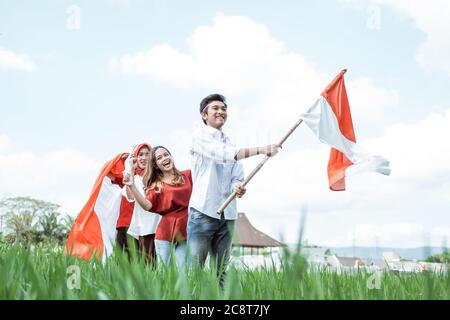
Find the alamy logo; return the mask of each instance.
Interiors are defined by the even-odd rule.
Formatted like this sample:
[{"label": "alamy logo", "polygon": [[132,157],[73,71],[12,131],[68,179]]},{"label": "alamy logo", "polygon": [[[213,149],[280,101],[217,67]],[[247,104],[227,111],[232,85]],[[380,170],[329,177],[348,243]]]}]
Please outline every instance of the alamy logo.
[{"label": "alamy logo", "polygon": [[373,5],[372,5],[367,8],[367,12],[369,16],[366,23],[367,27],[372,30],[380,30],[381,28],[381,12],[380,7]]},{"label": "alamy logo", "polygon": [[66,12],[69,16],[67,18],[66,23],[66,27],[70,30],[79,30],[81,27],[81,9],[79,6],[75,5],[71,5],[67,7]]},{"label": "alamy logo", "polygon": [[372,275],[371,274],[367,280],[367,288],[370,290],[377,289],[381,289],[381,285],[382,271],[376,270]]},{"label": "alamy logo", "polygon": [[80,289],[81,287],[81,274],[80,267],[76,265],[72,265],[67,268],[66,273],[68,275],[67,282],[67,288],[70,290],[76,289]]}]

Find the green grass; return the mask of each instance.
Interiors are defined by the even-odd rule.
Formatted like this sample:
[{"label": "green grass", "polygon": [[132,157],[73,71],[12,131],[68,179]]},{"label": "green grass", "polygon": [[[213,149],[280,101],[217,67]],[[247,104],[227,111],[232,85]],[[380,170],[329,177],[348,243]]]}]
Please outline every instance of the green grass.
[{"label": "green grass", "polygon": [[[227,300],[254,299],[264,300],[269,299],[411,299],[450,299],[450,276],[446,274],[434,274],[422,273],[400,274],[384,273],[381,277],[381,289],[368,289],[367,281],[371,274],[363,272],[348,274],[339,274],[332,272],[307,271],[304,258],[296,254],[285,254],[281,268],[278,272],[273,268],[266,268],[257,270],[229,268],[223,291],[219,288],[215,268],[197,268],[179,269],[175,266],[153,268],[146,266],[143,260],[135,257],[130,263],[125,255],[117,253],[104,264],[97,261],[88,262],[64,255],[62,248],[41,246],[28,249],[18,246],[0,245],[0,299],[223,299]],[[66,269],[72,265],[80,267],[80,289],[69,289],[67,283],[71,276]]]}]

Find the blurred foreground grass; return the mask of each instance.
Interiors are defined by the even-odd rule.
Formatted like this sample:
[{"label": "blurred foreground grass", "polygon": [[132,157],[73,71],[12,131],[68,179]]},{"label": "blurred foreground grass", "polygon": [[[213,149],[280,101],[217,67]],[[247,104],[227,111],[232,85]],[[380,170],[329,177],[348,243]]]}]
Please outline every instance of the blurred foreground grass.
[{"label": "blurred foreground grass", "polygon": [[379,289],[369,289],[368,282],[373,282],[375,275],[362,271],[340,274],[328,271],[307,270],[307,262],[301,255],[285,251],[279,271],[274,267],[256,269],[229,267],[223,291],[219,288],[215,268],[178,268],[173,265],[166,267],[159,265],[155,268],[146,265],[143,259],[135,257],[129,262],[126,255],[118,251],[103,264],[98,261],[85,261],[64,255],[62,247],[39,246],[28,248],[0,244],[0,299],[188,299],[223,299],[227,300],[254,299],[262,300],[271,299],[295,300],[304,299],[450,299],[450,274],[414,273],[393,274],[388,272],[379,274]]}]

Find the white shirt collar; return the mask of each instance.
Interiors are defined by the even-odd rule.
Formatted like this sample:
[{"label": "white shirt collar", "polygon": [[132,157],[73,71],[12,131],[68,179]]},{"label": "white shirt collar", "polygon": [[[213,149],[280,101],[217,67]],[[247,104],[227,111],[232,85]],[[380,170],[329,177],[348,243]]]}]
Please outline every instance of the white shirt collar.
[{"label": "white shirt collar", "polygon": [[226,134],[222,131],[218,129],[212,127],[208,125],[203,124],[201,128],[201,130],[203,130],[208,133],[212,135],[214,136],[212,137],[217,137],[221,138],[222,137],[226,137]]}]

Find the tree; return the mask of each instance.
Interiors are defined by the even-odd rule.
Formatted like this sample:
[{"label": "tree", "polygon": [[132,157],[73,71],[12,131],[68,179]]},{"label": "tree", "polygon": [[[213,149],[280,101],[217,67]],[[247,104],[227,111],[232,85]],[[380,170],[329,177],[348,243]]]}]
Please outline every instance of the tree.
[{"label": "tree", "polygon": [[61,231],[63,239],[64,242],[68,237],[69,234],[74,223],[75,218],[67,214],[60,220]]},{"label": "tree", "polygon": [[37,234],[36,222],[37,220],[37,213],[43,205],[39,201],[29,198],[18,197],[16,198],[9,198],[2,200],[0,204],[3,215],[6,219],[6,232],[11,231],[13,235],[7,238],[10,240],[14,240],[14,242],[27,243],[38,239],[33,239]]},{"label": "tree", "polygon": [[18,242],[24,244],[35,243],[40,242],[45,240],[63,242],[68,232],[67,222],[67,218],[62,218],[58,210],[60,206],[53,203],[27,197],[12,197],[0,201],[0,211],[6,219],[6,228],[5,233],[9,233],[6,238],[11,242]]},{"label": "tree", "polygon": [[435,254],[431,256],[430,256],[425,260],[428,262],[446,263],[450,263],[450,251],[446,250],[445,251],[439,254]]}]

